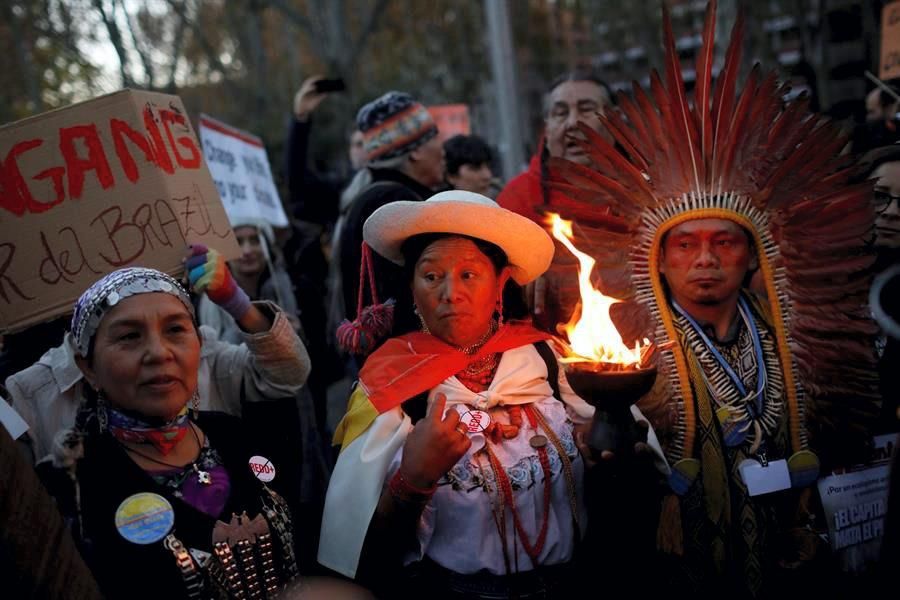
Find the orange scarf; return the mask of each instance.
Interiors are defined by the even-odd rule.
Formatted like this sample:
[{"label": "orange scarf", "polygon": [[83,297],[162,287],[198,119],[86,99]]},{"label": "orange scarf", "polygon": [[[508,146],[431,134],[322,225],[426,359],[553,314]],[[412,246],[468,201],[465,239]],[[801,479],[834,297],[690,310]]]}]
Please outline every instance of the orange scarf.
[{"label": "orange scarf", "polygon": [[429,334],[416,332],[392,338],[367,358],[360,372],[360,383],[378,414],[388,411],[420,393],[430,389],[464,369],[470,364],[487,356],[550,338],[550,335],[533,327],[530,322],[507,322],[475,354],[469,355]]}]

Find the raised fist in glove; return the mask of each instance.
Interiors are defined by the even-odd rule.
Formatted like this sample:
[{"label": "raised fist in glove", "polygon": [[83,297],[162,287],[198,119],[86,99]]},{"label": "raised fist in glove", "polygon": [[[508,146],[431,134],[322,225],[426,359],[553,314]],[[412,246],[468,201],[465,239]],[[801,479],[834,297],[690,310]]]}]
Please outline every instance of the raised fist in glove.
[{"label": "raised fist in glove", "polygon": [[190,253],[185,262],[186,272],[192,289],[197,293],[205,292],[210,299],[230,314],[236,321],[240,321],[243,316],[250,310],[251,304],[249,297],[237,284],[231,274],[224,258],[220,253],[201,244],[196,244],[189,247]]}]

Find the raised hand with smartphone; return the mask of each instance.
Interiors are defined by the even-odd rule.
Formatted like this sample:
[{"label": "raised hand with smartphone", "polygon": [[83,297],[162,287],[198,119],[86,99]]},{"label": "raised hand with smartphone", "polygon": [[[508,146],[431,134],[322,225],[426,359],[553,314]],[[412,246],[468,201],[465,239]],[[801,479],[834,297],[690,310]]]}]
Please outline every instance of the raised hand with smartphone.
[{"label": "raised hand with smartphone", "polygon": [[318,79],[315,83],[315,90],[320,93],[325,93],[342,92],[346,91],[346,84],[342,78],[336,78],[332,79]]},{"label": "raised hand with smartphone", "polygon": [[304,122],[308,120],[310,115],[326,97],[328,93],[342,91],[346,89],[345,82],[341,79],[326,79],[319,75],[316,75],[305,79],[294,98],[293,109],[295,118]]}]

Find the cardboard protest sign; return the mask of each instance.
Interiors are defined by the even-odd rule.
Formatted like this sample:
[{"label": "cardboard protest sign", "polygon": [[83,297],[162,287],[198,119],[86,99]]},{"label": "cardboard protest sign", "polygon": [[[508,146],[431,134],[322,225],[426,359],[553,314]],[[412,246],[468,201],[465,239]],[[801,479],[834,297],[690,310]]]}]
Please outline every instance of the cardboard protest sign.
[{"label": "cardboard protest sign", "polygon": [[819,479],[818,487],[828,528],[831,547],[845,572],[860,573],[864,571],[878,560],[884,531],[884,520],[887,507],[890,460],[896,449],[897,434],[876,436],[875,441],[876,458],[868,467],[847,473],[832,475]]},{"label": "cardboard protest sign", "polygon": [[70,312],[73,302],[92,282],[115,269],[131,265],[152,267],[179,276],[187,244],[200,242],[217,249],[228,259],[241,255],[181,101],[177,96],[131,90],[125,90],[0,127],[0,331],[14,331]]},{"label": "cardboard protest sign", "polygon": [[263,220],[276,227],[288,227],[288,221],[275,186],[265,148],[261,140],[251,134],[223,123],[205,115],[200,115],[199,130],[205,157],[226,211],[232,223]]},{"label": "cardboard protest sign", "polygon": [[884,6],[882,10],[882,18],[881,45],[879,78],[884,81],[895,78],[900,77],[900,2],[893,2]]},{"label": "cardboard protest sign", "polygon": [[441,105],[431,106],[427,109],[437,125],[439,132],[439,138],[444,141],[456,135],[470,135],[470,121],[468,107],[464,104],[452,104],[450,105]]}]

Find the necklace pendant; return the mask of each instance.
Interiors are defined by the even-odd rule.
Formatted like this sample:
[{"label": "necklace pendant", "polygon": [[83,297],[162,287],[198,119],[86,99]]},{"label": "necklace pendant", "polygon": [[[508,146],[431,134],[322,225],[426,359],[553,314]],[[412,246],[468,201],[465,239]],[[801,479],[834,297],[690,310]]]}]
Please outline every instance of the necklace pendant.
[{"label": "necklace pendant", "polygon": [[536,434],[529,439],[530,446],[535,449],[539,449],[547,446],[548,440],[546,436],[540,434]]},{"label": "necklace pendant", "polygon": [[192,466],[197,475],[198,482],[204,485],[210,485],[212,482],[210,474],[208,471],[202,470],[199,469],[195,463]]}]

